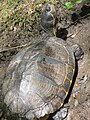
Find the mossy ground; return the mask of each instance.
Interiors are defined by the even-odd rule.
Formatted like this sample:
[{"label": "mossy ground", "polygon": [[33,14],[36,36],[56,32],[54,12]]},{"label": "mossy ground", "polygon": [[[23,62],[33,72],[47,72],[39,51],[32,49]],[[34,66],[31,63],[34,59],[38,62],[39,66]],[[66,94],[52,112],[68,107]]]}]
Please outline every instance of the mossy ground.
[{"label": "mossy ground", "polygon": [[45,1],[39,0],[21,0],[23,1],[19,0],[4,0],[0,1],[0,52],[2,52],[9,48],[17,46],[28,43],[30,41],[29,39],[30,37],[34,37],[39,34],[40,28],[40,17],[42,12],[43,4],[49,1],[49,3],[54,3],[55,5],[56,1],[57,0],[43,0]]}]

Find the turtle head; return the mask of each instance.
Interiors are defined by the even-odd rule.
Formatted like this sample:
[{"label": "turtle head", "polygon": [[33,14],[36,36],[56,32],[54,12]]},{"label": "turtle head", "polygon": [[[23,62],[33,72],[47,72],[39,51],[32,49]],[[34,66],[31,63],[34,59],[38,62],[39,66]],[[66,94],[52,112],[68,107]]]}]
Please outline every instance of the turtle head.
[{"label": "turtle head", "polygon": [[43,30],[52,36],[52,35],[56,35],[56,13],[55,6],[51,4],[46,4],[43,10],[41,20],[41,26]]}]

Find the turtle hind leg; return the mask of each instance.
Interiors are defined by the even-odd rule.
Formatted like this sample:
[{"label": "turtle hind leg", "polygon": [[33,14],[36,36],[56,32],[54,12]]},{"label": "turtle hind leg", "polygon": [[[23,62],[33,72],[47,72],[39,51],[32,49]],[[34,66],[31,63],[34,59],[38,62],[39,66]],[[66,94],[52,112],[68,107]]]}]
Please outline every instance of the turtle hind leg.
[{"label": "turtle hind leg", "polygon": [[66,117],[68,113],[68,108],[66,107],[61,108],[53,117],[53,120],[61,120],[65,118],[66,118]]},{"label": "turtle hind leg", "polygon": [[76,59],[77,60],[82,59],[84,54],[83,50],[82,49],[79,44],[75,44],[71,46],[72,49],[75,55]]}]

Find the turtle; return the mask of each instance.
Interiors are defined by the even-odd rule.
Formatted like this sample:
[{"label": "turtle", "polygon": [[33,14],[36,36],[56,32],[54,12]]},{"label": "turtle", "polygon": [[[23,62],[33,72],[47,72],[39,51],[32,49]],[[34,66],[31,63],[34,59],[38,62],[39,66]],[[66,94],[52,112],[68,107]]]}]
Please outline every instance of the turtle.
[{"label": "turtle", "polygon": [[[41,24],[42,28],[44,28],[45,31],[50,30],[46,33],[48,37],[42,37],[42,39],[37,38],[35,43],[23,49],[13,57],[7,69],[7,70],[4,82],[2,88],[4,97],[4,101],[5,103],[12,113],[18,113],[20,116],[25,117],[30,120],[46,120],[49,116],[51,114],[55,112],[60,109],[63,105],[66,98],[70,90],[71,84],[72,86],[73,77],[75,73],[75,64],[78,59],[80,59],[83,54],[83,51],[79,44],[70,45],[65,41],[55,36],[55,29],[53,29],[55,25],[55,12],[54,5],[50,4],[46,4],[42,14],[41,20]],[[53,30],[53,35],[48,33],[52,33]]]}]

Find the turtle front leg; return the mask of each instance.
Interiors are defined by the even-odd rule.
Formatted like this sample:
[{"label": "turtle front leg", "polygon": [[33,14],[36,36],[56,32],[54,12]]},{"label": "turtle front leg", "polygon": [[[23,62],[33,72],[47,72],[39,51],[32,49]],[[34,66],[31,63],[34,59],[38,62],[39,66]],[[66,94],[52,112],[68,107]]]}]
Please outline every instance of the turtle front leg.
[{"label": "turtle front leg", "polygon": [[79,44],[75,44],[71,46],[73,52],[74,52],[76,59],[77,60],[82,59],[84,54],[83,50],[82,49]]}]

